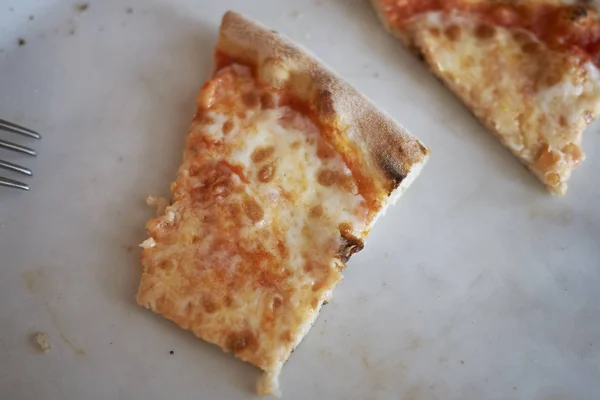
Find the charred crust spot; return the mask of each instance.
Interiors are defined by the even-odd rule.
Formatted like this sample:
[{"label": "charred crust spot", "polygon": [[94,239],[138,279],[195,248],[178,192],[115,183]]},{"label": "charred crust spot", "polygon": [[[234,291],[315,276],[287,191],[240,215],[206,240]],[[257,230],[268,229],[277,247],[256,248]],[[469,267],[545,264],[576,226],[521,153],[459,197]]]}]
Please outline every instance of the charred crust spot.
[{"label": "charred crust spot", "polygon": [[231,352],[237,353],[246,350],[246,349],[251,350],[256,347],[257,343],[257,339],[251,332],[247,331],[243,331],[241,332],[237,332],[230,334],[227,343],[227,347]]},{"label": "charred crust spot", "polygon": [[332,93],[327,90],[320,90],[317,95],[316,102],[317,111],[319,115],[327,117],[335,116],[335,110]]},{"label": "charred crust spot", "polygon": [[339,225],[339,229],[342,240],[342,244],[338,250],[338,254],[342,262],[346,263],[350,258],[354,254],[360,251],[364,248],[364,243],[362,239],[355,237],[352,233],[352,225],[348,222],[344,222]]},{"label": "charred crust spot", "polygon": [[[390,193],[398,187],[402,181],[406,178],[406,174],[399,170],[398,166],[396,166],[391,160],[383,154],[380,158],[380,166],[387,178],[392,181],[392,186],[389,191]],[[399,149],[399,153],[403,153],[403,149]]]}]

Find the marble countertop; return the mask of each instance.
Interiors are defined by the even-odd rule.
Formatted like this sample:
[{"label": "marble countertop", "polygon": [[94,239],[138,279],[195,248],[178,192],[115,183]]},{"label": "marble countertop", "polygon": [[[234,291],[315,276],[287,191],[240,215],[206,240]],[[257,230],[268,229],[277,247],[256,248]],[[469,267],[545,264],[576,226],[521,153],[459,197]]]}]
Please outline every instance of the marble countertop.
[{"label": "marble countertop", "polygon": [[[363,252],[352,259],[331,301],[282,372],[281,383],[285,399],[528,399],[545,400],[598,398],[600,385],[600,124],[592,124],[583,137],[588,159],[573,176],[566,198],[552,197],[418,61],[380,27],[367,1],[320,0],[316,1],[91,0],[85,12],[68,0],[0,0],[0,117],[38,129],[44,136],[40,142],[21,141],[39,150],[36,160],[0,152],[0,157],[29,165],[35,172],[30,193],[0,189],[0,399],[46,399],[251,399],[258,371],[136,305],[134,297],[140,274],[138,243],[145,239],[144,224],[153,212],[144,205],[145,194],[166,195],[180,161],[187,126],[194,109],[194,97],[209,73],[221,15],[228,9],[238,10],[280,31],[304,45],[431,147],[432,158],[413,186],[374,228]],[[30,334],[40,331],[49,334],[53,349],[40,355],[30,343]]]}]

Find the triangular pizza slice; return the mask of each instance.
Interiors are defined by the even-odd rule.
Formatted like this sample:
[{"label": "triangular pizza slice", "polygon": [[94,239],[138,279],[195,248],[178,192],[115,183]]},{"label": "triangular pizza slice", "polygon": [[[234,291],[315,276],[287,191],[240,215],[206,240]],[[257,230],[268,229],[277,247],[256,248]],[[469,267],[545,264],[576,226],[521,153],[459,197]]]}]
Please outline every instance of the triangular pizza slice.
[{"label": "triangular pizza slice", "polygon": [[363,241],[374,221],[412,182],[427,159],[429,150],[383,112],[305,51],[271,30],[236,13],[228,12],[224,17],[216,50],[214,75],[203,87],[197,99],[197,110],[188,135],[183,161],[172,187],[173,201],[160,216],[147,222],[148,238],[142,245],[143,274],[137,297],[138,303],[173,321],[181,327],[262,369],[266,373],[257,386],[260,394],[278,393],[277,379],[282,366],[313,324],[323,303],[329,299],[350,256],[363,248]]}]

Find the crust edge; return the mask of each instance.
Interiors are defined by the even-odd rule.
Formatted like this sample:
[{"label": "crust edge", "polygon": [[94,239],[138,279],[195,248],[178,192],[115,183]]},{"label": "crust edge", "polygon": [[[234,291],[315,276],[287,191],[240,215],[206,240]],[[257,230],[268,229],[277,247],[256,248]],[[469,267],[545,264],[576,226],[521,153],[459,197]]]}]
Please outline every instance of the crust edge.
[{"label": "crust edge", "polygon": [[226,54],[257,66],[259,77],[268,84],[278,88],[286,87],[296,96],[313,106],[319,120],[328,126],[337,126],[366,156],[361,171],[366,176],[372,179],[384,199],[380,204],[385,207],[388,198],[400,186],[416,165],[424,164],[427,160],[430,152],[428,148],[370,100],[356,90],[321,62],[307,50],[295,44],[291,40],[264,26],[233,11],[228,11],[223,17],[217,50]]}]

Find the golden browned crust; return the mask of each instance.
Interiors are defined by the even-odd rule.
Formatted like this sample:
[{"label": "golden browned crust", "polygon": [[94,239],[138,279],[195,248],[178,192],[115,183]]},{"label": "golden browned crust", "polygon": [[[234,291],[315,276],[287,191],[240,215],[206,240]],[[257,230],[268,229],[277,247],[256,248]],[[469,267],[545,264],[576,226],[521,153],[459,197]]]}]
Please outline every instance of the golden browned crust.
[{"label": "golden browned crust", "polygon": [[223,18],[217,50],[231,57],[257,66],[259,77],[266,83],[278,88],[284,87],[311,106],[311,110],[324,125],[337,128],[367,156],[358,161],[362,175],[370,179],[379,193],[383,203],[392,191],[412,172],[425,162],[429,154],[429,149],[370,101],[320,62],[306,50],[299,47],[286,38],[256,22],[230,11]]}]

